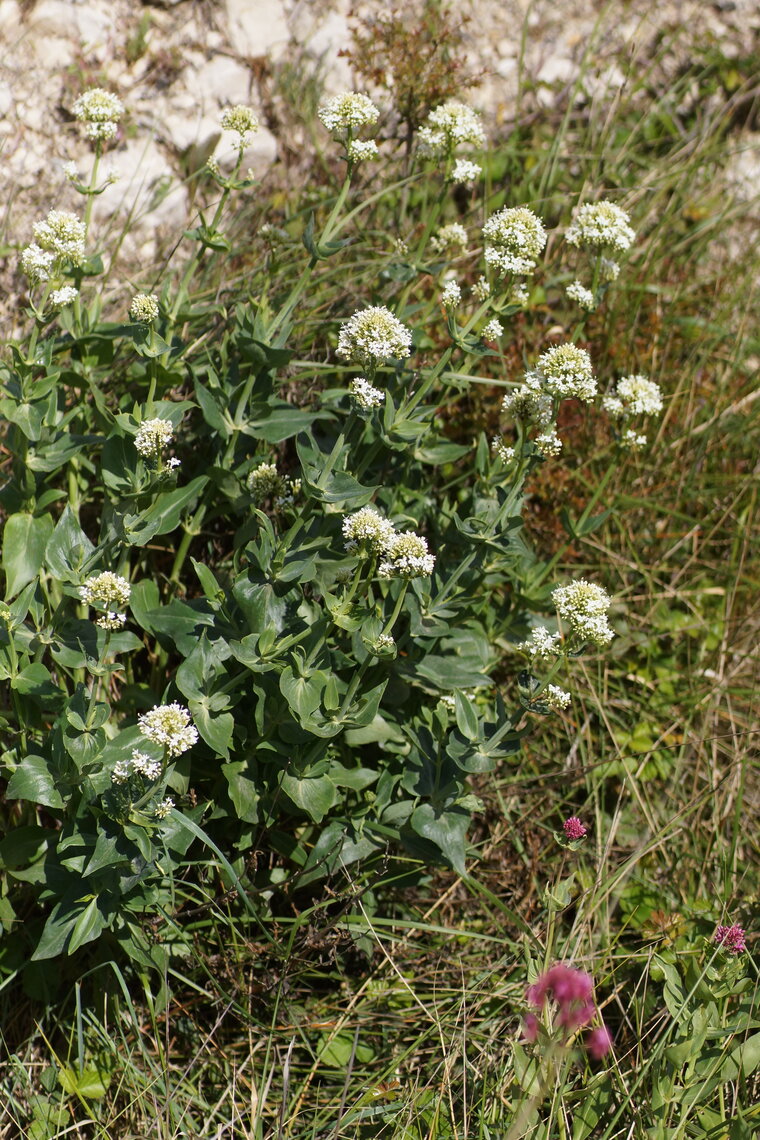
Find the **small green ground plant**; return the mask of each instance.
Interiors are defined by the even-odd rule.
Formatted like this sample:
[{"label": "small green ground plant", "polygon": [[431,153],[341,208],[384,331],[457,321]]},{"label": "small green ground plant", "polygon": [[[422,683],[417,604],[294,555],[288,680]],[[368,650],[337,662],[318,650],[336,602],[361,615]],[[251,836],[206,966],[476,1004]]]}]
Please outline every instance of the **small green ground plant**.
[{"label": "small green ground plant", "polygon": [[320,104],[326,178],[269,212],[243,165],[257,117],[246,107],[228,108],[220,122],[234,146],[211,159],[198,180],[199,217],[174,258],[138,289],[121,286],[91,223],[93,197],[110,189],[101,164],[125,108],[113,93],[91,88],[73,106],[94,148],[90,173],[67,172],[85,209],[48,213],[19,255],[28,286],[27,333],[5,347],[0,408],[5,423],[0,641],[3,703],[0,985],[37,1024],[8,1019],[5,1083],[9,1126],[33,1137],[153,1135],[284,1137],[751,1137],[760,1047],[756,976],[747,945],[758,848],[742,824],[758,797],[747,744],[754,691],[744,615],[755,492],[748,477],[755,446],[740,425],[753,340],[719,269],[696,272],[729,217],[712,200],[710,171],[724,156],[727,117],[689,123],[690,145],[635,99],[616,116],[521,128],[489,148],[481,117],[456,99],[385,124],[369,96],[350,91]]}]

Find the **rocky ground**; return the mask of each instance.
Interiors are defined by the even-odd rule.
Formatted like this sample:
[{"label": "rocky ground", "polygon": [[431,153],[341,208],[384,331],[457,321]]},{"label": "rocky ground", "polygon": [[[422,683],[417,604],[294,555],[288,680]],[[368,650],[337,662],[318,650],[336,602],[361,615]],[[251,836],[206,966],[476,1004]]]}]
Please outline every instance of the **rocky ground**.
[{"label": "rocky ground", "polygon": [[[347,0],[85,0],[0,0],[0,142],[3,154],[0,177],[5,204],[6,271],[3,275],[11,291],[17,248],[30,240],[31,223],[52,208],[81,209],[81,201],[62,175],[63,163],[73,160],[87,170],[91,153],[70,113],[75,96],[90,86],[104,86],[119,94],[129,113],[109,156],[121,179],[98,200],[95,220],[102,232],[123,230],[125,217],[132,215],[131,234],[122,252],[133,268],[152,260],[163,233],[183,229],[191,202],[187,179],[224,140],[220,141],[219,112],[227,104],[250,103],[268,125],[257,134],[246,160],[259,177],[279,158],[285,141],[277,136],[277,116],[270,103],[272,72],[289,60],[302,69],[321,63],[329,90],[353,86],[348,62],[337,53],[351,43]],[[612,100],[633,66],[652,70],[652,81],[662,90],[690,57],[696,44],[713,46],[727,59],[746,60],[760,43],[760,6],[756,0],[659,0],[610,0],[608,4],[579,0],[458,0],[456,10],[471,16],[466,32],[471,65],[485,72],[482,86],[468,96],[496,124],[512,120],[520,70],[532,78],[532,100],[549,105],[582,76],[579,98]],[[744,194],[755,195],[760,167],[756,135],[749,134],[740,148],[735,179]],[[759,77],[742,75],[740,81],[751,86]]]}]

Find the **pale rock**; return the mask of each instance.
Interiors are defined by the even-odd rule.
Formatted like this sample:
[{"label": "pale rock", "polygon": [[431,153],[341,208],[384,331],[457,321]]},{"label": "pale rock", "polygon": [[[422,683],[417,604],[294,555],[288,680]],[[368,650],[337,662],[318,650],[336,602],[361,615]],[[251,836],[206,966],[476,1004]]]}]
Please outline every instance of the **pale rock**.
[{"label": "pale rock", "polygon": [[74,61],[76,46],[72,39],[47,33],[39,35],[30,36],[26,41],[26,45],[31,48],[35,59],[35,66],[43,72],[49,72],[60,71],[70,66]]},{"label": "pale rock", "polygon": [[[196,165],[191,162],[191,168],[198,169],[212,151],[222,133],[218,115],[205,114],[198,97],[199,92],[186,90],[173,95],[170,103],[157,125],[159,136],[182,154],[191,158],[198,157],[205,152],[205,157]],[[194,155],[188,154],[192,150]]]},{"label": "pale rock", "polygon": [[30,12],[27,22],[28,28],[35,39],[47,37],[58,37],[69,40],[72,36],[72,32],[78,35],[77,17],[69,0],[40,0]]},{"label": "pale rock", "polygon": [[240,56],[251,57],[266,55],[277,57],[287,45],[290,37],[282,0],[227,0],[226,4],[229,41]]},{"label": "pale rock", "polygon": [[543,63],[536,77],[538,82],[549,85],[559,82],[564,84],[572,81],[578,73],[578,65],[571,59],[563,57],[551,57]]},{"label": "pale rock", "polygon": [[192,88],[203,101],[205,109],[214,111],[225,106],[241,104],[251,105],[251,85],[252,79],[250,69],[228,56],[219,55],[205,62],[195,72],[190,81]]},{"label": "pale rock", "polygon": [[172,167],[154,139],[142,137],[127,142],[123,147],[109,155],[109,162],[120,174],[120,179],[94,199],[94,217],[102,224],[111,219],[121,224],[126,216],[131,216],[130,227],[140,232],[158,227],[171,226],[181,229],[187,218],[187,192],[185,186],[176,179]]},{"label": "pale rock", "polygon": [[0,84],[0,119],[7,119],[7,118],[14,106],[14,101],[12,89],[9,83],[2,81]]},{"label": "pale rock", "polygon": [[[239,175],[244,178],[250,168],[256,179],[262,178],[276,159],[278,149],[276,140],[273,134],[262,126],[251,138],[249,144],[244,151]],[[216,157],[222,172],[229,173],[233,168],[237,158],[237,148],[226,148],[220,147]]]}]

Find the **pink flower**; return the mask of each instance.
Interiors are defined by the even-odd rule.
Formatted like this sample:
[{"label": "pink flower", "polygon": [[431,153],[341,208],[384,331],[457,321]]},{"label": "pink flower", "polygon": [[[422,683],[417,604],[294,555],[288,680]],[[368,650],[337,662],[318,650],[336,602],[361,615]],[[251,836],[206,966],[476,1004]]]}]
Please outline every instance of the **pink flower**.
[{"label": "pink flower", "polygon": [[716,930],[713,939],[714,944],[720,946],[729,953],[736,955],[740,954],[746,950],[745,936],[745,930],[735,924],[730,926],[719,925]]},{"label": "pink flower", "polygon": [[542,975],[526,990],[526,1000],[537,1010],[543,1009],[547,999],[555,1001],[559,1007],[556,1019],[557,1023],[565,1029],[568,1035],[590,1022],[596,1013],[596,1009],[593,999],[593,982],[590,976],[583,971],[558,962]]},{"label": "pink flower", "polygon": [[566,838],[571,841],[583,838],[587,833],[587,829],[578,817],[571,816],[563,822],[563,828]]},{"label": "pink flower", "polygon": [[537,1038],[539,1029],[539,1024],[538,1020],[534,1014],[528,1013],[524,1018],[522,1030],[522,1039],[530,1043],[535,1042]]},{"label": "pink flower", "polygon": [[595,1060],[599,1060],[607,1054],[612,1048],[612,1037],[606,1026],[603,1024],[592,1029],[586,1037],[585,1042],[586,1049],[590,1056]]}]

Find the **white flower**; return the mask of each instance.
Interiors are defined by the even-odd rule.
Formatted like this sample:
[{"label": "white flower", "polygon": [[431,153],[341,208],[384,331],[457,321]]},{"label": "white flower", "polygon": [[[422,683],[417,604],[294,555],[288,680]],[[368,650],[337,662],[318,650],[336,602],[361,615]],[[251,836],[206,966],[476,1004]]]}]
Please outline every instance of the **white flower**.
[{"label": "white flower", "polygon": [[154,813],[155,818],[160,819],[164,819],[172,810],[175,806],[174,800],[170,797],[166,797],[155,806]]},{"label": "white flower", "polygon": [[428,552],[427,543],[424,538],[411,531],[407,531],[393,536],[392,540],[387,543],[383,552],[387,558],[378,566],[378,576],[388,578],[399,577],[409,579],[432,574],[436,558]]},{"label": "white flower", "polygon": [[566,292],[568,298],[575,301],[583,309],[590,312],[594,310],[596,304],[593,292],[582,285],[580,281],[576,280],[571,285],[567,287]]},{"label": "white flower", "polygon": [[536,369],[538,376],[551,394],[560,398],[575,397],[581,400],[590,400],[596,395],[597,387],[593,375],[591,361],[587,351],[569,343],[552,347],[539,357]]},{"label": "white flower", "polygon": [[553,428],[538,435],[535,439],[535,446],[540,455],[546,458],[558,455],[562,449],[562,442],[555,429]]},{"label": "white flower", "polygon": [[250,472],[247,479],[247,487],[256,505],[262,505],[269,499],[276,511],[293,504],[295,495],[300,489],[301,481],[279,473],[275,464],[263,462]]},{"label": "white flower", "polygon": [[137,749],[133,749],[131,759],[131,766],[133,771],[144,776],[149,779],[154,780],[160,776],[162,769],[162,763]]},{"label": "white flower", "polygon": [[502,410],[511,417],[533,421],[544,427],[551,423],[553,418],[553,404],[552,397],[543,390],[540,380],[536,373],[528,371],[525,375],[525,384],[504,396],[502,403]]},{"label": "white flower", "polygon": [[552,597],[559,616],[568,627],[572,637],[581,643],[589,642],[598,646],[606,645],[615,635],[608,623],[607,613],[612,600],[602,587],[580,578],[567,586],[555,588],[552,592]]},{"label": "white flower", "polygon": [[129,778],[131,769],[129,761],[120,760],[115,763],[111,773],[111,779],[114,784],[124,784]]},{"label": "white flower", "polygon": [[450,280],[445,284],[441,294],[441,301],[445,308],[450,309],[456,308],[461,303],[461,289],[458,283],[454,280]]},{"label": "white flower", "polygon": [[504,329],[499,319],[493,318],[484,326],[481,335],[482,340],[487,341],[492,341],[497,340],[503,335]]},{"label": "white flower", "polygon": [[333,133],[338,134],[364,126],[374,124],[379,116],[379,110],[367,95],[355,92],[345,92],[332,97],[318,109],[318,116],[326,128]]},{"label": "white flower", "polygon": [[20,265],[23,273],[33,282],[44,282],[48,280],[51,268],[55,259],[55,254],[51,251],[41,249],[35,242],[23,249],[20,258]]},{"label": "white flower", "polygon": [[141,732],[149,741],[163,746],[171,757],[178,756],[193,746],[198,741],[198,732],[192,724],[189,711],[174,701],[171,705],[156,706],[148,712],[141,715],[138,719],[138,725]]},{"label": "white flower", "polygon": [[366,378],[361,377],[353,379],[349,386],[349,392],[358,407],[367,410],[382,405],[385,399],[385,393],[371,384]]},{"label": "white flower", "polygon": [[158,318],[160,310],[158,298],[156,294],[139,293],[133,297],[129,310],[129,315],[132,320],[140,323],[151,324]]},{"label": "white flower", "polygon": [[342,529],[345,542],[345,551],[364,557],[381,554],[396,537],[394,525],[373,507],[367,506],[344,518]]},{"label": "white flower", "polygon": [[109,631],[114,631],[122,628],[126,622],[126,614],[113,611],[107,611],[95,619],[95,624],[102,629]]},{"label": "white flower", "polygon": [[514,459],[516,453],[514,448],[506,445],[501,437],[496,436],[491,440],[491,449],[495,456],[505,465],[509,465]]},{"label": "white flower", "polygon": [[531,660],[542,663],[547,662],[558,655],[562,636],[558,633],[551,633],[544,627],[533,627],[529,639],[516,645],[517,650],[527,653]]},{"label": "white flower", "polygon": [[485,244],[484,260],[500,275],[517,274],[523,275],[532,272],[547,240],[546,232],[540,219],[528,207],[504,208],[491,216],[482,228]]},{"label": "white flower", "polygon": [[510,304],[522,307],[528,306],[529,301],[529,294],[527,288],[522,284],[516,284],[511,287],[509,300]]},{"label": "white flower", "polygon": [[67,181],[74,182],[80,181],[81,177],[76,164],[74,161],[69,161],[64,163],[62,168],[64,176]]},{"label": "white flower", "polygon": [[452,154],[461,146],[481,147],[485,145],[485,134],[478,113],[464,104],[455,101],[451,101],[433,110],[419,130],[418,137],[423,152],[429,154]]},{"label": "white flower", "polygon": [[633,429],[626,429],[622,434],[620,440],[621,446],[628,450],[635,451],[643,449],[647,443],[647,438],[645,434],[638,433]]},{"label": "white flower", "polygon": [[124,112],[124,106],[116,95],[101,88],[92,88],[80,95],[73,104],[73,113],[80,122],[84,123],[87,136],[94,141],[112,139],[116,134],[119,121]]},{"label": "white flower", "polygon": [[157,459],[164,447],[168,446],[173,437],[173,426],[170,421],[158,418],[142,421],[135,437],[135,446],[139,453],[145,457],[153,460]]},{"label": "white flower", "polygon": [[75,266],[81,265],[85,255],[85,241],[86,231],[84,223],[71,213],[63,211],[50,211],[45,220],[34,224],[33,231],[37,244],[41,249],[52,253],[55,259],[65,259]]},{"label": "white flower", "polygon": [[354,140],[349,141],[347,151],[349,160],[353,163],[377,159],[379,155],[377,144],[374,140]]},{"label": "white flower", "polygon": [[52,291],[48,299],[51,306],[59,309],[73,303],[78,298],[78,292],[76,288],[72,286],[64,286],[59,289]]},{"label": "white flower", "polygon": [[126,607],[129,603],[131,592],[131,585],[126,579],[109,571],[105,571],[98,575],[88,578],[79,590],[81,599],[86,605],[101,604],[107,607],[115,605],[120,608]]},{"label": "white flower", "polygon": [[249,133],[255,133],[259,128],[259,121],[252,109],[244,105],[239,104],[224,109],[220,119],[220,124],[223,130],[235,132],[239,135],[240,144],[243,145]]},{"label": "white flower", "polygon": [[490,296],[491,290],[490,284],[485,276],[481,275],[476,283],[472,287],[472,292],[479,300],[484,301]]},{"label": "white flower", "polygon": [[617,416],[626,415],[658,415],[663,409],[662,391],[657,383],[640,374],[624,376],[618,381],[616,393],[603,399],[602,404],[609,413]]},{"label": "white flower", "polygon": [[546,690],[542,695],[549,708],[554,711],[559,711],[568,707],[571,702],[571,694],[555,685],[549,684]]},{"label": "white flower", "polygon": [[366,367],[379,363],[391,357],[404,358],[410,354],[412,339],[411,331],[407,328],[386,308],[379,306],[373,306],[357,312],[341,326],[336,354],[344,358],[357,360]]},{"label": "white flower", "polygon": [[599,264],[600,270],[600,276],[603,281],[610,282],[617,280],[620,270],[619,264],[613,260],[608,258],[602,257]]},{"label": "white flower", "polygon": [[466,229],[460,223],[452,223],[439,228],[430,241],[430,249],[436,253],[441,253],[449,249],[453,250],[466,248],[468,239]]},{"label": "white flower", "polygon": [[596,203],[586,203],[579,208],[566,234],[567,241],[574,246],[584,246],[594,249],[607,249],[619,253],[629,249],[636,235],[629,223],[629,216],[625,210],[613,203],[606,201]]},{"label": "white flower", "polygon": [[457,159],[451,171],[448,176],[447,181],[454,184],[465,184],[477,180],[481,173],[482,169],[480,165],[474,162],[464,159]]},{"label": "white flower", "polygon": [[166,462],[166,466],[169,470],[173,470],[181,466],[181,462],[178,458],[174,457],[170,457]]}]

